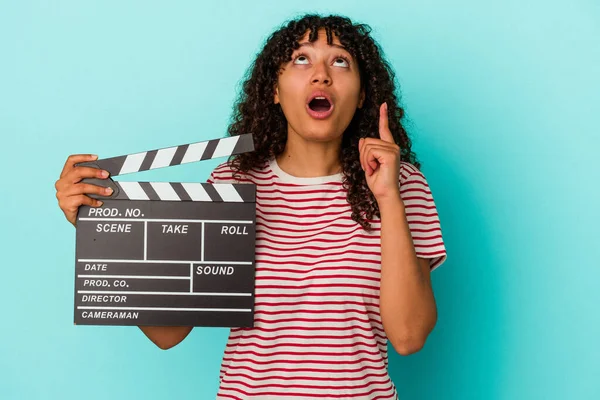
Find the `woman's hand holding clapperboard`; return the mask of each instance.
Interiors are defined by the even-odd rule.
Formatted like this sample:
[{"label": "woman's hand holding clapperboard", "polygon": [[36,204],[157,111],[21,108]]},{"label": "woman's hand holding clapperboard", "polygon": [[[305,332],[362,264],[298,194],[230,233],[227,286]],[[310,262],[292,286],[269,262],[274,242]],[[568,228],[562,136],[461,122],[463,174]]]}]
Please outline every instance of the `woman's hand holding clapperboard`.
[{"label": "woman's hand holding clapperboard", "polygon": [[91,198],[85,194],[95,194],[103,196],[110,196],[113,190],[109,187],[103,187],[91,184],[80,182],[86,178],[92,178],[107,179],[110,174],[106,171],[91,167],[75,166],[79,163],[97,160],[98,156],[87,154],[78,154],[69,156],[66,162],[59,178],[55,184],[57,198],[59,206],[67,219],[71,224],[76,225],[76,221],[78,210],[81,205],[87,205],[93,207],[100,207],[104,202]]}]

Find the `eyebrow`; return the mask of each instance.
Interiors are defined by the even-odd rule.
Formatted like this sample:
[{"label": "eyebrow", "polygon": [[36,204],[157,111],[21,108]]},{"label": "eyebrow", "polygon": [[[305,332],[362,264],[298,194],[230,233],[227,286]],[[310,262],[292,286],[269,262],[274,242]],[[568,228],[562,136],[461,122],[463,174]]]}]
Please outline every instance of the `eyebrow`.
[{"label": "eyebrow", "polygon": [[[306,46],[313,47],[314,47],[314,43],[312,42],[302,42],[304,43],[300,43],[300,47]],[[348,51],[347,48],[341,45],[335,44],[330,44],[330,46],[338,48],[343,50]]]}]

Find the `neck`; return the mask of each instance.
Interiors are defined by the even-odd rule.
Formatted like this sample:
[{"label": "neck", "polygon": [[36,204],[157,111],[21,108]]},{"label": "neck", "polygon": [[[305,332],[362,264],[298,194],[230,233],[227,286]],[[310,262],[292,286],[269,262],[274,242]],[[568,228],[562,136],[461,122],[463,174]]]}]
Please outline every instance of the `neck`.
[{"label": "neck", "polygon": [[333,175],[341,172],[341,164],[339,158],[339,154],[341,143],[341,136],[330,141],[314,141],[306,140],[289,128],[287,141],[283,153],[277,156],[277,162],[280,168],[287,173],[293,176],[300,177],[316,177]]}]

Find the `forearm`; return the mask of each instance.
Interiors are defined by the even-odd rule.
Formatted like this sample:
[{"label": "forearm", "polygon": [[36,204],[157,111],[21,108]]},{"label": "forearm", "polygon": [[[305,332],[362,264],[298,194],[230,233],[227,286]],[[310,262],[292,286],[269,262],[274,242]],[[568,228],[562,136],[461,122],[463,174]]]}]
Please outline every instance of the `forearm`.
[{"label": "forearm", "polygon": [[437,311],[428,271],[421,265],[416,255],[406,216],[405,208],[399,193],[396,196],[379,202],[381,217],[381,254],[380,313],[385,332],[396,351],[402,354],[409,354],[419,350],[423,345],[428,335],[435,325],[437,318]]}]

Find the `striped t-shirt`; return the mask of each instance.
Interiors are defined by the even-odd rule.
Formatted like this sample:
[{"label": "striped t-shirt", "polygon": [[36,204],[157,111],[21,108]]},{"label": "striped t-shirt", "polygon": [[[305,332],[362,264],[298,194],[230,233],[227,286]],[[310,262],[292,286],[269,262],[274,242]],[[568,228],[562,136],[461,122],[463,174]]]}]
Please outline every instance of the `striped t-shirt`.
[{"label": "striped t-shirt", "polygon": [[[310,178],[294,177],[281,170],[274,158],[261,168],[256,168],[234,181],[229,162],[221,163],[211,174],[208,183],[252,183],[256,185],[255,314],[253,328],[231,328],[222,362],[217,399],[263,399],[267,400],[306,399],[396,399],[396,389],[388,374],[388,345],[379,312],[380,254],[380,219],[370,220],[373,231],[367,232],[351,218],[351,208],[346,199],[347,192],[342,186],[342,174]],[[399,179],[401,192],[417,256],[429,259],[432,270],[440,265],[447,259],[439,221],[430,189],[423,174],[410,164],[402,161]]]}]

